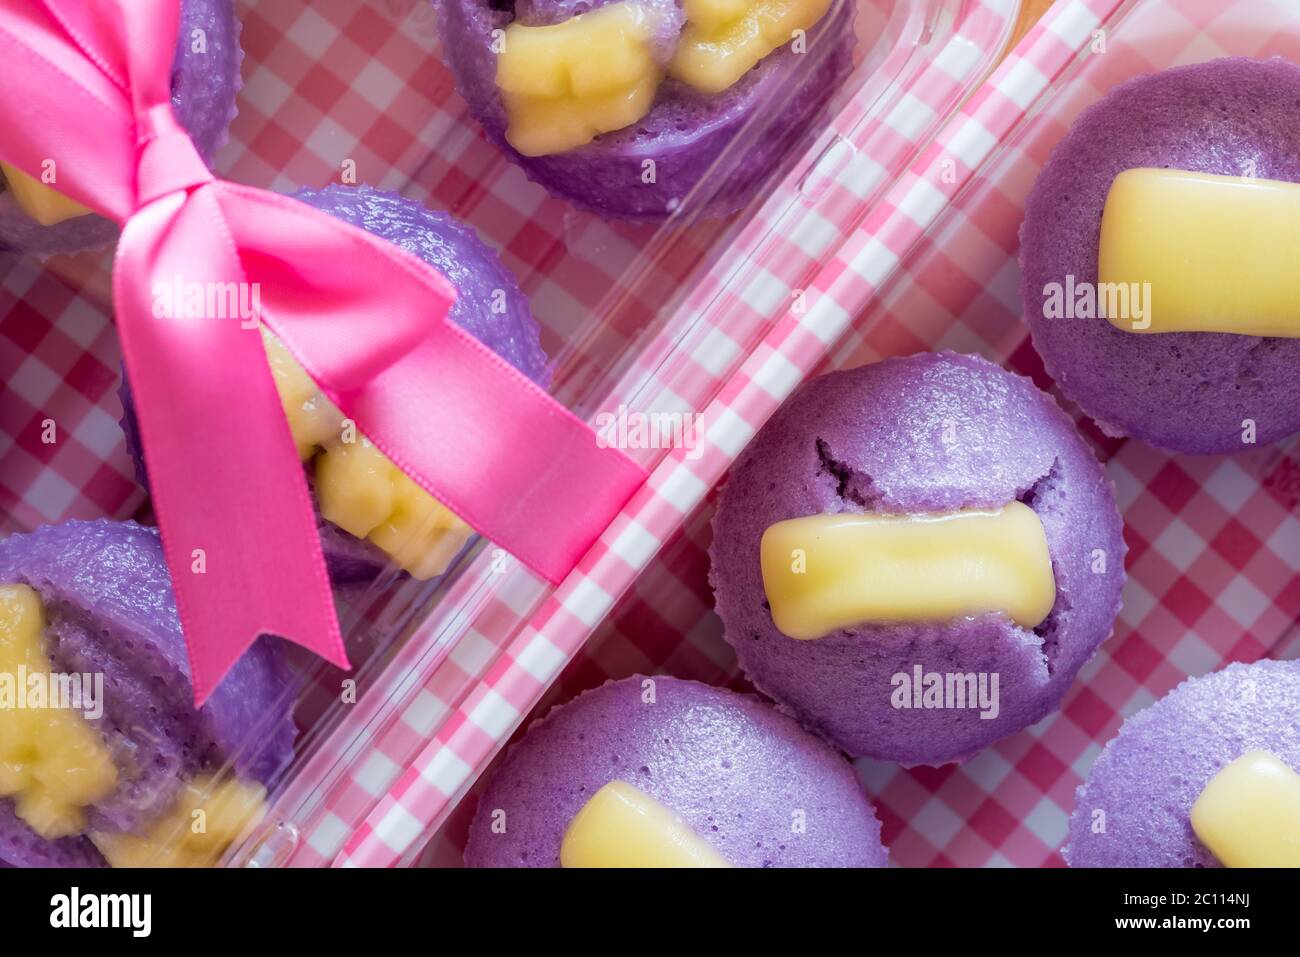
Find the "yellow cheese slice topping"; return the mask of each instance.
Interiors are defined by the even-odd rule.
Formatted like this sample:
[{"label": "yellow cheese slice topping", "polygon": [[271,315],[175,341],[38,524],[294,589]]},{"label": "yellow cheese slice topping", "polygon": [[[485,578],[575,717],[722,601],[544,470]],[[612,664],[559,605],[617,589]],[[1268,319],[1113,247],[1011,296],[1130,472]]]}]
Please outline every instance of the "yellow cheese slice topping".
[{"label": "yellow cheese slice topping", "polygon": [[1162,169],[1131,169],[1116,176],[1106,200],[1101,227],[1098,270],[1098,302],[1128,303],[1127,308],[1104,309],[1107,320],[1121,330],[1137,333],[1210,332],[1272,337],[1300,337],[1300,184]]},{"label": "yellow cheese slice topping", "polygon": [[[47,692],[40,708],[34,702],[9,700],[9,694],[27,694],[28,682],[17,683],[20,674],[47,682],[53,668],[45,649],[45,613],[39,594],[30,586],[0,584],[0,797],[12,798],[17,816],[42,838],[53,840],[87,833],[86,809],[111,795],[118,786],[119,775],[106,742],[82,713],[69,707],[52,705]],[[234,840],[260,820],[266,792],[260,785],[231,780],[219,785],[206,775],[187,783],[169,811],[139,834],[93,831],[88,835],[112,866],[213,866]]]},{"label": "yellow cheese slice topping", "polygon": [[729,867],[728,862],[671,810],[639,789],[623,781],[613,781],[599,789],[576,814],[566,830],[561,847],[561,866],[568,868],[650,868]]},{"label": "yellow cheese slice topping", "polygon": [[634,0],[621,0],[555,25],[530,27],[514,22],[505,29],[504,46],[498,56],[496,80],[508,115],[507,141],[523,155],[536,156],[566,152],[588,143],[598,135],[631,126],[648,113],[663,75],[651,54],[652,16]]},{"label": "yellow cheese slice topping", "polygon": [[46,625],[43,604],[37,592],[27,585],[0,585],[0,679],[4,685],[0,700],[0,797],[12,798],[17,816],[42,838],[55,839],[82,833],[86,825],[85,809],[113,793],[117,786],[118,776],[109,748],[84,714],[70,707],[50,707],[48,695],[41,701],[9,698],[29,695],[31,675],[48,686],[53,667],[47,655],[44,631]]},{"label": "yellow cheese slice topping", "polygon": [[1260,749],[1245,754],[1222,769],[1209,781],[1191,809],[1191,824],[1198,839],[1227,867],[1300,867],[1300,775],[1272,754]]},{"label": "yellow cheese slice topping", "polygon": [[814,639],[860,624],[936,621],[1001,611],[1024,628],[1033,628],[1047,617],[1055,601],[1055,581],[1045,533],[1037,515],[1026,504],[1014,502],[995,511],[967,510],[944,514],[895,515],[879,514],[826,514],[778,522],[765,531],[760,544],[761,572],[774,624],[784,634],[795,639]]},{"label": "yellow cheese slice topping", "polygon": [[474,531],[415,483],[364,436],[344,428],[344,418],[337,408],[325,397],[282,342],[262,330],[272,375],[301,458],[312,463],[317,497],[323,517],[356,537],[371,541],[414,577],[427,580],[443,573]]}]

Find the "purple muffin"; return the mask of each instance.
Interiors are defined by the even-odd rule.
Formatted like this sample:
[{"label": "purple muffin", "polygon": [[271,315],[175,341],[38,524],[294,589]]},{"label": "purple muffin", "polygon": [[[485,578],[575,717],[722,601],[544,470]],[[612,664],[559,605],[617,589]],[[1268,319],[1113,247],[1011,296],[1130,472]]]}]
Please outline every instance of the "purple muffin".
[{"label": "purple muffin", "polygon": [[390,242],[415,255],[443,274],[456,289],[457,298],[449,313],[450,319],[543,388],[549,383],[550,373],[539,339],[539,327],[530,310],[528,300],[495,251],[479,238],[473,229],[448,214],[431,210],[417,201],[364,186],[354,187],[331,185],[319,190],[303,187],[293,194],[294,198]]},{"label": "purple muffin", "polygon": [[[421,258],[444,275],[456,289],[457,297],[449,313],[450,319],[478,339],[543,388],[549,383],[550,369],[540,344],[539,327],[517,282],[495,252],[470,228],[445,213],[432,211],[415,200],[370,188],[332,185],[321,189],[301,188],[294,197],[322,211],[384,239]],[[374,579],[390,562],[389,556],[373,543],[350,534],[324,518],[317,503],[317,522],[331,578],[337,583]],[[125,376],[120,394],[123,406],[122,427],[142,485],[147,484],[140,448],[133,400]]]},{"label": "purple muffin", "polygon": [[[584,146],[551,155],[524,156],[506,141],[507,115],[496,80],[497,61],[492,34],[516,21],[528,26],[552,25],[606,5],[613,0],[539,0],[505,5],[487,0],[435,0],[444,55],[454,75],[457,87],[486,133],[533,181],[580,207],[610,218],[658,222],[679,209],[691,217],[723,217],[747,204],[796,149],[852,68],[854,3],[838,1],[806,34],[806,51],[797,54],[789,44],[769,54],[732,85],[719,93],[705,93],[669,76],[659,87],[651,110],[633,125],[601,135]],[[671,58],[683,20],[678,5],[662,0],[645,0],[647,8],[666,11],[652,49],[661,67]],[[655,182],[642,182],[647,160],[655,162]]]},{"label": "purple muffin", "polygon": [[[826,375],[805,384],[764,426],[731,470],[714,518],[710,576],[725,634],[750,680],[808,727],[853,756],[866,756],[913,765],[960,761],[1053,712],[1078,671],[1110,633],[1120,604],[1125,548],[1112,485],[1071,421],[1050,398],[1027,381],[979,357],[942,353],[908,356]],[[1042,523],[1055,582],[1056,602],[1039,626],[1027,630],[1000,613],[933,622],[857,625],[809,641],[786,637],[773,622],[760,565],[760,540],[773,523],[804,516],[845,513],[927,513],[1000,508],[1014,501],[1030,507]],[[919,666],[922,676],[984,675],[989,707],[943,708],[895,707],[892,698],[899,674],[911,679]]]},{"label": "purple muffin", "polygon": [[[693,831],[733,866],[762,867],[840,866],[881,867],[888,859],[880,840],[880,825],[850,766],[835,752],[757,698],[670,677],[633,676],[586,692],[533,724],[524,739],[510,748],[481,798],[469,834],[465,862],[475,867],[557,867],[566,828],[594,794],[613,781],[625,781],[677,814]],[[791,830],[794,819],[804,822],[801,833]],[[493,827],[504,812],[505,828]]]},{"label": "purple muffin", "polygon": [[1188,679],[1155,704],[1127,719],[1093,764],[1086,782],[1078,788],[1064,856],[1073,867],[1218,867],[1218,859],[1199,841],[1190,824],[1190,811],[1208,782],[1228,765],[1253,749],[1267,752],[1300,774],[1300,662],[1261,661],[1250,664],[1234,663],[1213,674]]},{"label": "purple muffin", "polygon": [[[132,523],[101,520],[41,527],[31,534],[11,536],[0,543],[0,585],[28,585],[38,593],[44,607],[46,651],[56,674],[103,674],[103,717],[92,722],[118,766],[117,790],[87,809],[88,828],[105,832],[136,832],[152,823],[171,806],[186,781],[230,765],[241,780],[270,784],[291,761],[296,730],[291,715],[290,673],[273,639],[261,638],[235,665],[201,709],[195,710],[187,655],[158,531]],[[21,866],[104,866],[104,859],[89,838],[77,835],[46,841],[17,817],[12,800],[0,797],[0,859]]]},{"label": "purple muffin", "polygon": [[1243,419],[1255,420],[1257,443],[1274,442],[1300,430],[1300,340],[1202,332],[1135,334],[1118,329],[1104,318],[1045,318],[1045,288],[1073,274],[1076,284],[1097,283],[1100,225],[1107,195],[1116,176],[1127,169],[1149,167],[1300,182],[1300,68],[1277,57],[1263,62],[1235,57],[1174,69],[1124,82],[1080,116],[1055,149],[1030,193],[1020,234],[1021,296],[1036,348],[1061,388],[1111,435],[1130,435],[1165,449],[1193,453],[1235,453],[1251,447],[1242,441]]},{"label": "purple muffin", "polygon": [[[239,46],[240,25],[235,15],[233,0],[182,0],[179,36],[171,77],[172,105],[177,119],[189,132],[201,156],[210,165],[218,149],[225,143],[229,127],[236,113],[235,99],[239,88],[242,53]],[[118,225],[93,213],[48,226],[40,225],[15,205],[0,176],[0,247],[42,255],[74,252],[108,244],[117,237]],[[196,50],[195,31],[202,31],[203,50]]]}]

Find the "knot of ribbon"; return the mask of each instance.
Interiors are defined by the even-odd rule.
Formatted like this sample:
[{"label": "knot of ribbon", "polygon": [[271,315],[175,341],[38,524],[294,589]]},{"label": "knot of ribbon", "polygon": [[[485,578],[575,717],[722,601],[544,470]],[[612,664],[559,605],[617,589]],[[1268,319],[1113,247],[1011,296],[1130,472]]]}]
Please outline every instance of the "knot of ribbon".
[{"label": "knot of ribbon", "polygon": [[113,271],[113,300],[126,370],[131,382],[151,491],[189,654],[196,704],[203,700],[259,634],[279,635],[347,668],[308,487],[256,329],[235,316],[158,315],[156,289],[171,283],[255,284],[261,293],[258,322],[279,338],[330,400],[394,463],[457,515],[552,583],[563,579],[647,476],[622,452],[598,444],[594,431],[501,358],[446,318],[456,293],[443,276],[403,250],[287,197],[221,180],[211,174],[170,109],[169,73],[178,27],[180,0],[0,0],[0,60],[8,67],[0,92],[0,158],[36,177],[53,161],[59,191],[122,225]]},{"label": "knot of ribbon", "polygon": [[176,120],[169,101],[149,108],[137,117],[139,136],[139,157],[137,167],[137,209],[172,193],[187,191],[213,182],[215,178],[205,164],[189,136]]}]

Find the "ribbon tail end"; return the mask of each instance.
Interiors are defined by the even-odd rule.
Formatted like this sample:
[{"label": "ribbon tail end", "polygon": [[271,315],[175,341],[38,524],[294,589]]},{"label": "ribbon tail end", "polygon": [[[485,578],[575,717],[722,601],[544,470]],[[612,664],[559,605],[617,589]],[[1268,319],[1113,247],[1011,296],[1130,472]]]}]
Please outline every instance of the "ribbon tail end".
[{"label": "ribbon tail end", "polygon": [[331,613],[326,621],[309,628],[271,626],[248,628],[241,633],[248,637],[241,642],[219,641],[188,641],[195,708],[201,708],[238,662],[262,636],[279,637],[298,645],[344,670],[352,670],[336,616]]},{"label": "ribbon tail end", "polygon": [[317,623],[313,626],[280,630],[273,628],[264,630],[269,633],[277,635],[303,648],[333,665],[344,670],[353,670],[343,641],[337,617],[332,609],[326,621]]}]

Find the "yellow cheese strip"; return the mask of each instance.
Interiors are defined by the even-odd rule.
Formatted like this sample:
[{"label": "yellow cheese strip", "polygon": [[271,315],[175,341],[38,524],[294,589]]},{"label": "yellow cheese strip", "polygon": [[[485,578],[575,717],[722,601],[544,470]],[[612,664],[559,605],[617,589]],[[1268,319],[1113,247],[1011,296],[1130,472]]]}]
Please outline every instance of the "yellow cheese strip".
[{"label": "yellow cheese strip", "polygon": [[[54,839],[82,833],[86,825],[85,809],[114,792],[119,776],[106,743],[83,714],[69,707],[30,707],[31,701],[4,700],[0,702],[0,797],[12,798],[17,816],[43,838]],[[6,682],[5,695],[26,695],[30,686],[18,676],[50,676],[53,666],[46,653],[44,609],[39,594],[27,585],[4,585],[0,587],[0,674]]]},{"label": "yellow cheese strip", "polygon": [[728,862],[671,810],[637,788],[623,781],[613,781],[599,789],[576,814],[566,830],[560,851],[561,865],[567,868],[648,868],[729,867]]},{"label": "yellow cheese strip", "polygon": [[1267,751],[1255,750],[1245,754],[1222,769],[1206,785],[1192,808],[1191,823],[1197,838],[1227,867],[1300,867],[1300,775]]},{"label": "yellow cheese strip", "polygon": [[670,68],[671,76],[707,93],[718,93],[731,86],[768,55],[793,41],[795,30],[808,30],[824,16],[832,0],[685,0],[687,22]]},{"label": "yellow cheese strip", "polygon": [[1099,302],[1108,299],[1100,293],[1121,284],[1149,301],[1106,319],[1121,330],[1138,333],[1211,332],[1277,337],[1300,337],[1300,184],[1161,169],[1131,169],[1115,178],[1104,207],[1099,248]]},{"label": "yellow cheese strip", "polygon": [[508,115],[507,141],[523,155],[536,156],[566,152],[588,143],[598,135],[631,126],[648,113],[663,75],[651,56],[650,42],[653,28],[650,14],[634,0],[621,0],[555,25],[530,27],[514,22],[505,29],[504,46],[498,56],[496,80]]},{"label": "yellow cheese strip", "polygon": [[191,868],[215,866],[229,846],[259,823],[264,816],[266,792],[262,786],[232,779],[219,784],[211,776],[200,776],[187,783],[170,809],[141,834],[99,831],[91,833],[90,838],[113,868],[160,867]]},{"label": "yellow cheese strip", "polygon": [[474,531],[402,472],[361,434],[343,433],[343,417],[281,342],[263,330],[264,343],[273,377],[295,443],[303,462],[312,461],[317,499],[323,516],[354,536],[370,540],[415,578],[429,579],[443,573]]},{"label": "yellow cheese strip", "polygon": [[19,208],[41,226],[51,226],[72,218],[90,214],[91,210],[58,192],[48,185],[9,164],[0,163],[0,169]]},{"label": "yellow cheese strip", "polygon": [[811,640],[858,624],[935,621],[1002,611],[1024,628],[1036,627],[1049,613],[1055,600],[1055,583],[1045,534],[1037,515],[1022,503],[1014,502],[998,510],[912,515],[856,514],[817,515],[779,522],[766,529],[760,544],[761,573],[774,624],[785,636]]}]

